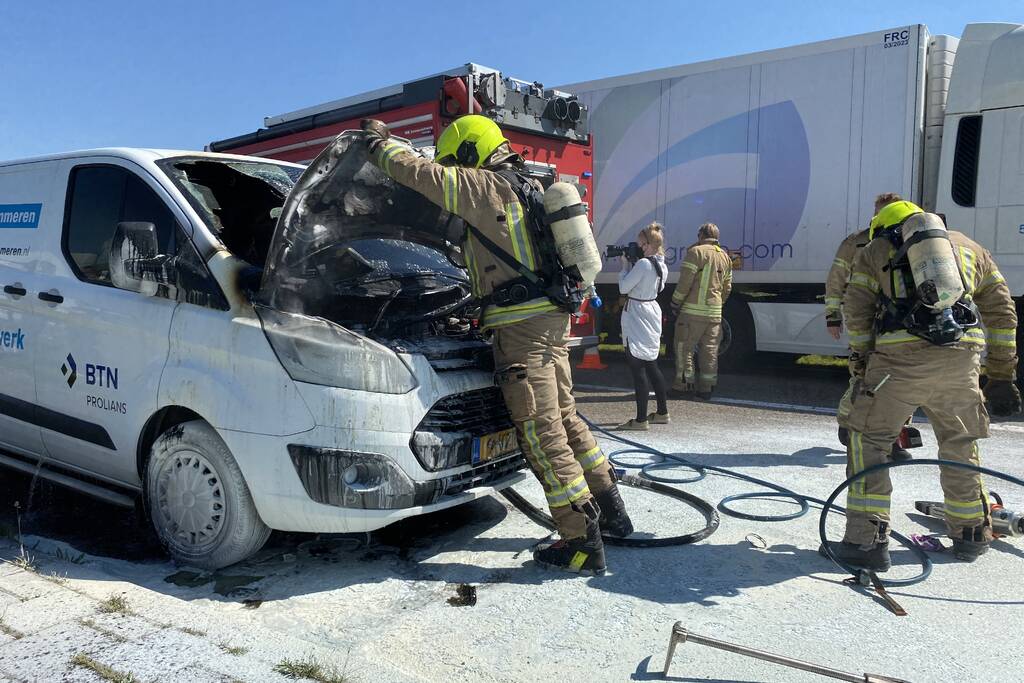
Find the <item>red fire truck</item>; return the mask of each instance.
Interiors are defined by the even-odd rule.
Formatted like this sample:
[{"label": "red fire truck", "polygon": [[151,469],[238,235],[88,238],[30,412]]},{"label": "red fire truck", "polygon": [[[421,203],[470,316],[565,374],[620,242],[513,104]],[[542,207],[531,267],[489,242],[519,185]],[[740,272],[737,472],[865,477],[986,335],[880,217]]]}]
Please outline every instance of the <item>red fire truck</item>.
[{"label": "red fire truck", "polygon": [[[506,77],[494,69],[470,63],[438,74],[264,119],[264,127],[254,132],[209,143],[209,151],[265,157],[297,163],[308,163],[342,131],[359,128],[361,119],[370,117],[385,121],[395,135],[408,139],[417,147],[432,147],[444,128],[460,115],[475,113],[491,117],[498,123],[516,151],[525,159],[529,173],[546,186],[557,180],[575,183],[584,188],[585,202],[593,187],[593,162],[588,110],[571,94],[544,88],[540,83]],[[581,313],[574,318],[573,345],[586,347],[597,344],[594,319],[586,305]]]}]

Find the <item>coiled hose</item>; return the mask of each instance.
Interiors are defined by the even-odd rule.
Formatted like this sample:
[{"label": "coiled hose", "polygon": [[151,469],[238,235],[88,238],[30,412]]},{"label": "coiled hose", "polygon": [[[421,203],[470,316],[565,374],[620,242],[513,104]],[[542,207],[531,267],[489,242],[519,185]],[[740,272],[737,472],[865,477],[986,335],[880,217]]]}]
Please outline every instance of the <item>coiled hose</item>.
[{"label": "coiled hose", "polygon": [[[826,556],[841,568],[861,579],[863,572],[839,560],[832,551],[827,539],[825,523],[830,511],[845,513],[845,508],[835,504],[835,500],[852,483],[878,471],[908,466],[945,466],[974,471],[1024,487],[1024,480],[1003,472],[967,463],[940,459],[918,459],[907,461],[880,463],[853,475],[838,485],[826,500],[798,493],[781,485],[726,468],[692,462],[679,453],[668,453],[629,439],[600,427],[581,413],[581,418],[594,430],[608,438],[630,447],[611,452],[608,456],[611,463],[622,469],[639,469],[639,475],[627,475],[620,480],[625,485],[649,490],[681,500],[703,513],[708,525],[696,533],[656,539],[641,539],[604,537],[605,542],[612,545],[632,547],[660,547],[693,543],[709,537],[719,527],[719,518],[713,506],[703,499],[667,485],[693,483],[704,479],[709,472],[747,482],[771,490],[767,492],[752,492],[730,495],[720,501],[716,509],[728,516],[760,522],[781,522],[800,518],[810,510],[811,505],[820,507],[819,536]],[[758,515],[740,512],[729,507],[731,502],[754,498],[781,498],[793,500],[800,508],[795,512],[776,515]],[[927,554],[904,536],[891,530],[890,535],[915,554],[921,565],[921,572],[915,576],[903,579],[881,579],[883,586],[908,586],[924,581],[932,573],[932,563]],[[501,493],[515,506],[532,520],[549,529],[554,529],[553,519],[514,491],[507,489]],[[658,460],[642,465],[622,461],[626,455],[654,456]],[[685,477],[672,477],[657,473],[680,467],[692,470],[695,474]]]}]

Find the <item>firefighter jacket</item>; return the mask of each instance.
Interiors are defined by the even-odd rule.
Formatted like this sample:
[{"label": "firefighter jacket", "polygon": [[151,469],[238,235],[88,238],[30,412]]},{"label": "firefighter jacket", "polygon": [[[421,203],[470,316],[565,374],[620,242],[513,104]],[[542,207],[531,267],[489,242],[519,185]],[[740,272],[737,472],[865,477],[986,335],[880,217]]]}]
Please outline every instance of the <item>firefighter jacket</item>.
[{"label": "firefighter jacket", "polygon": [[825,290],[826,319],[839,319],[841,306],[844,294],[848,284],[854,259],[859,251],[869,242],[869,230],[864,230],[848,236],[840,243],[827,276]]},{"label": "firefighter jacket", "polygon": [[688,249],[684,260],[680,268],[679,280],[672,297],[671,306],[682,314],[720,321],[722,316],[722,308],[731,291],[732,281],[732,266],[731,257],[720,247],[717,239],[705,239]]},{"label": "firefighter jacket", "polygon": [[[372,161],[395,181],[420,193],[437,205],[458,216],[531,271],[537,271],[541,263],[529,231],[529,217],[509,182],[491,170],[443,166],[415,155],[404,145],[388,140],[381,144],[371,156]],[[492,294],[494,290],[522,276],[510,265],[485,247],[468,229],[461,244],[474,296],[482,299]],[[516,323],[541,313],[558,309],[545,295],[521,303],[507,306],[485,305],[480,328],[486,330]]]},{"label": "firefighter jacket", "polygon": [[[979,327],[967,329],[955,346],[964,348],[981,349],[987,347],[986,367],[989,378],[1013,380],[1017,371],[1016,336],[1017,318],[1014,303],[1004,279],[988,251],[961,233],[949,230],[949,236],[957,264],[965,284],[965,299],[974,301],[985,329]],[[851,277],[843,301],[843,312],[848,329],[852,351],[861,353],[884,350],[888,353],[929,345],[930,343],[903,330],[881,333],[877,332],[876,321],[884,302],[883,296],[893,300],[906,299],[909,295],[897,269],[888,269],[890,259],[896,255],[896,249],[888,239],[876,238],[861,250],[854,261]]]}]

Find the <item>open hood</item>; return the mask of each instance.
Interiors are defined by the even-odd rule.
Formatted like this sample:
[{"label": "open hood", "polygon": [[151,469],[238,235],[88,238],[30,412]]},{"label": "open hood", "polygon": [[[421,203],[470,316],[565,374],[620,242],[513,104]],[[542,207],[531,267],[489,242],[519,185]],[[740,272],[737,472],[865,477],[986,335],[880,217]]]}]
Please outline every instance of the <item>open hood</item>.
[{"label": "open hood", "polygon": [[456,219],[417,193],[396,183],[370,162],[360,132],[346,132],[339,136],[306,169],[286,199],[272,239],[258,297],[259,303],[284,312],[321,317],[361,333],[387,337],[402,335],[412,326],[443,318],[466,306],[471,297],[467,273],[457,265],[458,250],[454,243],[463,230]]}]

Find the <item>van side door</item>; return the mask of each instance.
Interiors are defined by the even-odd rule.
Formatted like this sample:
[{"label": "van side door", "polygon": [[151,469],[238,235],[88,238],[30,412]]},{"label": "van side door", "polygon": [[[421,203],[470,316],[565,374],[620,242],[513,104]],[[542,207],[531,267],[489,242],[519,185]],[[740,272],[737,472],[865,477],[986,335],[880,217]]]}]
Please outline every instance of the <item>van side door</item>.
[{"label": "van side door", "polygon": [[59,230],[63,207],[61,202],[53,201],[56,162],[41,162],[0,168],[0,448],[31,457],[41,457],[44,452],[38,422],[36,389],[33,358],[38,342],[38,321],[35,316],[35,297],[38,290],[36,264],[40,256],[40,233]]},{"label": "van side door", "polygon": [[83,473],[130,486],[140,486],[137,470],[137,446],[145,422],[155,412],[160,378],[168,353],[170,324],[177,302],[158,291],[143,293],[116,288],[112,282],[110,246],[119,222],[136,221],[154,223],[161,253],[174,253],[176,240],[185,239],[181,226],[188,224],[183,213],[149,172],[128,160],[111,157],[68,160],[61,176],[66,179],[67,196],[63,230],[48,247],[39,303],[41,327],[35,361],[39,403],[53,414],[53,419],[42,427],[42,440],[51,459]]}]

